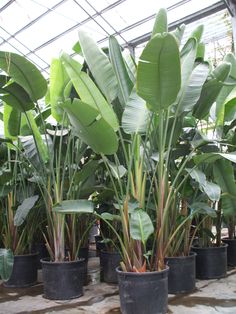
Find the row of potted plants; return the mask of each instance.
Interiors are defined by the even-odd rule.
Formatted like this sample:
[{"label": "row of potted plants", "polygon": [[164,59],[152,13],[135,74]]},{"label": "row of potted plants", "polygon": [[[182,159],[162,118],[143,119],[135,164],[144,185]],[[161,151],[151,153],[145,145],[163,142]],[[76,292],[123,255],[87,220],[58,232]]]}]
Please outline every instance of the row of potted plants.
[{"label": "row of potted plants", "polygon": [[[19,254],[30,253],[33,238],[40,232],[48,250],[49,259],[42,261],[45,297],[55,299],[78,297],[82,294],[87,255],[82,255],[82,248],[88,244],[87,236],[94,220],[100,218],[105,245],[110,252],[115,252],[115,265],[122,259],[117,270],[122,313],[166,313],[168,290],[173,293],[190,292],[195,288],[195,259],[197,259],[197,278],[217,278],[225,276],[227,247],[221,241],[221,229],[224,224],[230,227],[229,238],[235,238],[235,205],[236,189],[234,172],[235,154],[235,112],[236,58],[231,54],[226,55],[224,61],[215,68],[204,59],[203,26],[198,26],[183,44],[185,25],[180,26],[173,32],[168,32],[168,27],[166,10],[162,9],[157,14],[151,37],[140,56],[137,65],[132,56],[123,52],[115,37],[110,36],[108,49],[104,51],[85,32],[79,31],[79,41],[74,47],[75,52],[84,58],[82,64],[63,52],[51,65],[49,85],[35,66],[23,57],[12,53],[0,52],[0,67],[7,75],[1,75],[1,97],[4,108],[4,137],[2,141],[1,175],[2,245],[6,248],[0,251],[0,259],[10,263],[0,263],[2,279],[8,278],[10,273],[6,266],[12,264],[14,252],[14,266]],[[108,266],[104,253],[100,253],[103,270]],[[211,257],[205,257],[206,247],[210,247]],[[206,262],[210,262],[209,273],[203,275],[203,269],[208,270]],[[68,267],[73,274],[65,278]],[[221,257],[214,257],[219,248]],[[5,284],[11,285],[11,277]],[[199,269],[199,263],[203,263],[204,267]],[[214,225],[217,233],[211,232]]]}]

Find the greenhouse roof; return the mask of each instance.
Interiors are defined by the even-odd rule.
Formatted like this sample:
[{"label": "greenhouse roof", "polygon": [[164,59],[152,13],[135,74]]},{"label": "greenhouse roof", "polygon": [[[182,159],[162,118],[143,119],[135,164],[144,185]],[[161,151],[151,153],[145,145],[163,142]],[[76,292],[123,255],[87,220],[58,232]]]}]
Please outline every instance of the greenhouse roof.
[{"label": "greenhouse roof", "polygon": [[232,36],[232,27],[226,1],[208,0],[201,1],[197,0],[150,0],[146,1],[126,0],[121,0],[117,1],[113,0],[37,0],[2,0],[0,4],[0,50],[16,52],[25,56],[36,64],[46,76],[48,76],[49,66],[52,58],[58,56],[61,50],[73,54],[72,46],[78,41],[78,29],[81,28],[90,33],[101,45],[106,46],[109,35],[114,35],[122,45],[132,48],[143,44],[148,39],[154,20],[155,15],[160,7],[166,7],[168,11],[168,17],[170,25],[173,28],[183,23],[188,24],[187,33],[189,33],[199,21],[205,24],[205,34],[203,40],[208,43],[212,41],[217,41]]}]

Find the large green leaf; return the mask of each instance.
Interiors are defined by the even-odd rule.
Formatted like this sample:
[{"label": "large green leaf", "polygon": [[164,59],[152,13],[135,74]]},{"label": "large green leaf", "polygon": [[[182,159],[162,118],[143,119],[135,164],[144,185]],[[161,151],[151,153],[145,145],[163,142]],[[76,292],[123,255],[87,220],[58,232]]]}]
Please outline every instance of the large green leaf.
[{"label": "large green leaf", "polygon": [[20,85],[14,82],[0,89],[1,94],[0,98],[10,106],[22,112],[24,112],[34,108],[35,106],[28,94]]},{"label": "large green leaf", "polygon": [[45,164],[49,159],[49,154],[48,139],[46,136],[41,134],[39,129],[36,123],[33,115],[32,112],[28,112],[27,114],[26,112],[27,118],[27,120],[33,136],[37,150],[38,154],[39,153],[41,159]]},{"label": "large green leaf", "polygon": [[119,126],[116,116],[111,106],[107,102],[99,90],[94,83],[86,73],[80,71],[80,69],[77,69],[75,62],[71,57],[63,53],[61,57],[63,64],[65,67],[68,74],[71,79],[76,91],[80,97],[83,102],[88,104],[92,107],[97,111],[99,111],[103,118],[115,131],[118,130]]},{"label": "large green leaf", "polygon": [[201,202],[196,202],[192,204],[191,203],[190,207],[194,214],[202,214],[207,215],[213,218],[216,218],[216,213],[215,209],[209,206],[205,203]]},{"label": "large green leaf", "polygon": [[19,226],[24,222],[30,211],[33,208],[39,197],[38,195],[35,195],[25,199],[24,200],[21,205],[19,205],[16,211],[14,218],[14,224],[15,226]]},{"label": "large green leaf", "polygon": [[2,280],[7,281],[10,277],[12,272],[14,260],[14,256],[12,251],[8,249],[6,249],[0,248],[0,278],[2,278]]},{"label": "large green leaf", "polygon": [[117,81],[111,64],[108,57],[105,54],[98,46],[94,40],[86,33],[82,31],[79,31],[79,39],[83,54],[91,72],[97,83],[100,88],[107,98],[108,101],[111,102],[116,98],[117,94]]},{"label": "large green leaf", "polygon": [[181,44],[181,40],[182,40],[186,25],[185,27],[185,24],[182,24],[176,28],[172,33],[175,37],[178,43]]},{"label": "large green leaf", "polygon": [[[216,100],[216,108],[215,112],[216,116],[216,122],[217,126],[223,126],[225,120],[225,116],[223,116],[227,113],[225,112],[226,108],[226,103],[230,100],[226,98],[230,97],[231,93],[235,87],[233,85],[231,86],[223,86]],[[224,57],[224,61],[230,63],[231,65],[231,69],[229,75],[229,77],[236,78],[236,60],[233,54],[231,52]],[[225,110],[224,111],[224,106],[225,108]]]},{"label": "large green leaf", "polygon": [[151,111],[156,111],[167,108],[175,101],[181,86],[181,80],[180,59],[178,45],[174,36],[168,33],[166,34],[156,34],[148,43],[141,54],[137,71],[137,93],[149,104]]},{"label": "large green leaf", "polygon": [[178,113],[180,114],[184,112],[188,112],[192,110],[195,104],[196,104],[200,97],[203,85],[207,78],[209,71],[209,65],[206,63],[201,63],[195,67],[192,72],[187,83],[187,85],[183,90],[180,101],[178,109]]},{"label": "large green leaf", "polygon": [[75,175],[74,182],[79,185],[83,184],[90,176],[94,175],[99,165],[99,161],[97,160],[91,160],[84,165],[83,165],[82,169],[79,170]]},{"label": "large green leaf", "polygon": [[223,198],[222,207],[224,215],[228,216],[236,214],[236,187],[234,175],[234,170],[232,165],[230,161],[222,159],[220,159],[215,162],[213,166],[214,176],[215,179],[221,188],[223,193],[225,194],[225,197]]},{"label": "large green leaf", "polygon": [[106,154],[112,154],[116,152],[118,148],[118,139],[116,134],[113,128],[103,117],[100,113],[100,111],[93,106],[75,98],[72,102],[68,99],[63,105],[63,107],[67,113],[71,123],[75,129],[79,137],[96,152]]},{"label": "large green leaf", "polygon": [[55,205],[52,210],[55,212],[63,214],[76,214],[85,213],[89,214],[90,213],[92,214],[94,211],[94,206],[92,202],[93,201],[85,200],[81,200],[83,199],[79,200],[67,200],[63,201],[59,204]]},{"label": "large green leaf", "polygon": [[3,117],[4,127],[4,134],[6,138],[10,138],[18,136],[20,132],[21,118],[21,112],[17,109],[8,105],[9,104],[4,103],[4,113]]},{"label": "large green leaf", "polygon": [[236,152],[226,153],[222,153],[214,152],[212,153],[206,153],[199,155],[197,155],[193,158],[195,163],[198,164],[203,163],[201,162],[210,163],[215,162],[215,161],[223,158],[230,161],[234,163],[236,163]]},{"label": "large green leaf", "polygon": [[223,86],[223,82],[228,78],[231,68],[231,64],[227,63],[224,62],[218,66],[212,73],[213,78],[212,78],[206,82],[203,86],[200,97],[198,101],[195,105],[193,109],[193,114],[196,118],[201,119],[205,118],[205,117],[209,112],[210,109],[212,105],[215,101],[221,90]]},{"label": "large green leaf", "polygon": [[204,30],[204,25],[198,25],[192,32],[190,36],[191,37],[196,39],[198,43],[200,43]]},{"label": "large green leaf", "polygon": [[132,239],[136,240],[140,240],[145,246],[147,240],[149,237],[154,231],[153,223],[152,222],[149,216],[146,212],[141,209],[137,209],[131,214],[130,215],[130,232]]},{"label": "large green leaf", "polygon": [[197,44],[196,39],[192,38],[190,38],[185,44],[181,52],[181,82],[182,88],[185,87],[188,82],[193,69],[194,64],[196,56],[197,50]]},{"label": "large green leaf", "polygon": [[54,118],[59,122],[61,122],[63,117],[63,112],[61,108],[58,104],[62,103],[64,100],[64,90],[70,80],[68,75],[64,68],[60,59],[53,59],[51,63],[50,70],[50,97],[51,113]]},{"label": "large green leaf", "polygon": [[109,41],[109,50],[111,61],[116,77],[121,93],[122,97],[122,101],[123,107],[127,102],[133,87],[133,84],[129,76],[121,51],[120,47],[115,37],[114,36],[110,36]]},{"label": "large green leaf", "polygon": [[23,87],[33,101],[36,101],[41,98],[46,94],[47,90],[47,82],[41,73],[34,64],[29,61],[24,57],[17,54],[3,51],[0,51],[0,68],[4,71],[11,77],[13,78],[16,83]]},{"label": "large green leaf", "polygon": [[[34,138],[32,135],[27,135],[29,136],[20,136],[19,138],[24,149],[24,153],[29,160],[34,166],[34,167],[40,171],[42,166],[42,165],[38,152]],[[41,135],[40,133],[41,140],[44,146],[49,148],[49,153],[52,153],[52,141],[50,136],[48,134],[46,138],[45,135]],[[47,155],[48,157],[48,152]],[[45,161],[46,162],[47,158]]]},{"label": "large green leaf", "polygon": [[150,115],[150,113],[146,106],[146,102],[140,97],[139,97],[134,89],[131,94],[125,108],[122,118],[122,126],[124,130],[127,134],[144,133],[146,132],[147,125]]},{"label": "large green leaf", "polygon": [[152,32],[152,37],[158,33],[164,33],[168,32],[167,12],[168,11],[164,8],[161,8],[158,12],[156,16]]}]

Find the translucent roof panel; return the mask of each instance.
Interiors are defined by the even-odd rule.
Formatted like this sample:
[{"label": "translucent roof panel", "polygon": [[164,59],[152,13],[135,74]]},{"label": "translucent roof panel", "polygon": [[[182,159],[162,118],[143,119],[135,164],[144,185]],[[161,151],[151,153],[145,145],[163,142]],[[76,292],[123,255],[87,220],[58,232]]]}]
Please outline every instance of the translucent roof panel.
[{"label": "translucent roof panel", "polygon": [[219,12],[213,14],[205,19],[206,27],[205,40],[209,42],[212,37],[222,38],[227,35],[230,26],[230,20],[228,17],[229,25],[226,26],[215,14],[222,13],[225,6],[224,1],[214,0],[150,0],[146,1],[128,0],[30,0],[17,0],[13,1],[2,0],[0,3],[0,50],[5,50],[17,52],[30,58],[42,71],[46,76],[52,58],[57,57],[62,49],[68,53],[73,54],[72,47],[78,40],[78,30],[83,29],[92,35],[94,39],[104,46],[108,43],[108,37],[112,35],[116,36],[120,44],[127,46],[131,43],[134,44],[136,39],[150,32],[154,22],[155,15],[161,7],[166,7],[168,11],[168,18],[170,23],[175,23],[179,20],[215,5],[219,7]]}]

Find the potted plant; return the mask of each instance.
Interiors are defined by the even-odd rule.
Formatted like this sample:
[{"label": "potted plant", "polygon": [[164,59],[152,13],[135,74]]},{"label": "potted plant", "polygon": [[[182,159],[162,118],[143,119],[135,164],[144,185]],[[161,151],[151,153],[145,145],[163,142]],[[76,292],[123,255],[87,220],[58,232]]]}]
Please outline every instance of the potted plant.
[{"label": "potted plant", "polygon": [[[118,215],[107,215],[104,219],[111,228],[110,220],[119,219],[122,227],[122,237],[112,228],[120,242],[122,259],[121,268],[118,272],[119,278],[130,278],[132,287],[134,279],[136,290],[129,289],[124,294],[122,290],[126,284],[120,279],[120,294],[123,313],[133,311],[140,313],[147,310],[151,313],[156,311],[165,312],[167,303],[167,269],[165,265],[165,254],[170,246],[169,235],[167,231],[168,220],[171,210],[176,210],[174,196],[179,193],[181,187],[189,176],[188,172],[183,176],[184,169],[192,159],[196,152],[194,146],[190,152],[184,154],[183,162],[178,163],[178,170],[175,178],[170,179],[171,160],[173,147],[182,129],[184,119],[186,115],[199,110],[202,106],[207,114],[218,92],[214,90],[211,98],[207,99],[207,106],[201,93],[209,73],[209,65],[203,62],[195,64],[199,42],[199,28],[187,42],[180,54],[178,43],[181,38],[183,29],[178,29],[174,35],[167,33],[166,10],[161,10],[158,14],[151,39],[141,55],[137,70],[137,88],[138,96],[134,88],[135,80],[135,71],[129,67],[127,62],[123,59],[119,45],[113,37],[110,38],[109,59],[86,34],[80,33],[79,37],[83,54],[96,83],[102,91],[102,95],[92,80],[82,70],[82,66],[64,54],[61,58],[64,66],[80,98],[62,104],[77,135],[85,141],[96,153],[100,153],[112,182],[116,200],[118,204]],[[224,63],[216,72],[216,83],[225,79],[229,73],[230,67]],[[146,282],[152,275],[160,277],[160,287],[155,278],[155,290],[151,284]],[[111,161],[115,165],[118,181],[113,180]],[[153,242],[151,252],[147,251],[147,241],[152,237]],[[130,304],[126,302],[122,295],[129,295]],[[116,118],[109,103],[112,103],[117,114]],[[122,158],[116,154],[118,148],[122,150]],[[127,170],[127,175],[122,178],[122,169]],[[158,294],[151,295],[147,286]],[[138,289],[137,280],[141,280],[140,293]],[[145,293],[147,293],[149,302],[145,303]],[[117,117],[122,126],[122,131],[117,122]],[[223,78],[221,72],[228,73]],[[120,107],[115,106],[118,100]],[[96,143],[93,141],[96,133]],[[210,87],[206,85],[205,89]]]},{"label": "potted plant", "polygon": [[3,225],[2,228],[2,241],[5,248],[5,254],[3,255],[11,257],[10,252],[14,255],[14,261],[11,276],[4,282],[4,286],[9,287],[24,287],[34,285],[37,281],[37,254],[32,251],[33,238],[34,234],[34,226],[37,225],[37,209],[35,205],[39,197],[38,195],[31,195],[35,192],[32,185],[30,186],[25,175],[26,171],[22,162],[17,153],[11,151],[10,154],[11,158],[7,164],[11,164],[8,170],[4,169],[6,165],[3,166],[2,175],[8,176],[8,182],[5,182],[6,186],[10,188],[10,193],[8,190],[6,195],[1,197],[1,213]]}]

